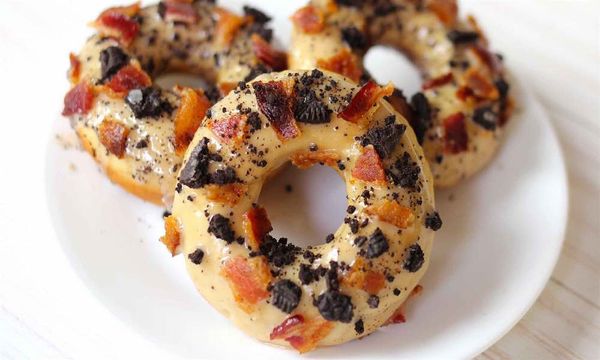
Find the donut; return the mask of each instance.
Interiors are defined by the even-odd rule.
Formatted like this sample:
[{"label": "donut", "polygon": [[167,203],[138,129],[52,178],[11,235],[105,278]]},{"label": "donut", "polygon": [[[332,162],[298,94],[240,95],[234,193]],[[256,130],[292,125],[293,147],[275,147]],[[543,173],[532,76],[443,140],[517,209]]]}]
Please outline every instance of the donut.
[{"label": "donut", "polygon": [[[91,24],[98,31],[88,39],[79,54],[70,56],[71,66],[68,76],[72,86],[65,96],[63,115],[68,117],[83,146],[95,159],[111,180],[130,192],[150,202],[170,204],[183,154],[210,105],[222,95],[227,93],[241,81],[249,80],[261,73],[285,68],[286,58],[284,54],[273,49],[270,44],[272,33],[265,25],[271,18],[255,8],[245,7],[245,16],[238,16],[216,5],[211,1],[194,1],[168,0],[152,6],[140,7],[139,3],[129,6],[108,8]],[[205,90],[177,86],[172,89],[162,89],[153,82],[160,75],[175,71],[198,75],[212,85]]]},{"label": "donut", "polygon": [[[428,266],[434,233],[442,224],[434,205],[433,180],[414,133],[404,118],[383,98],[393,92],[393,85],[381,87],[371,80],[360,86],[335,73],[314,69],[265,74],[241,85],[212,107],[187,150],[176,188],[172,213],[166,220],[166,242],[183,253],[188,271],[197,289],[209,303],[249,335],[263,341],[307,352],[319,346],[339,344],[371,333],[387,322],[392,321],[399,308],[415,288]],[[266,209],[256,203],[267,178],[289,162],[301,169],[320,164],[334,168],[346,184],[348,204],[346,217],[335,233],[327,236],[322,245],[301,248],[284,238],[274,238]]]},{"label": "donut", "polygon": [[505,125],[511,113],[512,104],[502,62],[502,57],[491,52],[486,38],[473,16],[464,21],[457,19],[458,8],[455,0],[313,0],[306,6],[299,9],[291,17],[293,23],[292,42],[289,58],[290,69],[306,69],[319,68],[337,72],[356,82],[364,81],[370,77],[363,67],[363,57],[370,47],[380,45],[391,47],[406,55],[421,72],[423,79],[421,91],[408,100],[398,90],[388,99],[410,122],[430,164],[436,187],[450,187],[473,175],[489,163],[499,146]]}]

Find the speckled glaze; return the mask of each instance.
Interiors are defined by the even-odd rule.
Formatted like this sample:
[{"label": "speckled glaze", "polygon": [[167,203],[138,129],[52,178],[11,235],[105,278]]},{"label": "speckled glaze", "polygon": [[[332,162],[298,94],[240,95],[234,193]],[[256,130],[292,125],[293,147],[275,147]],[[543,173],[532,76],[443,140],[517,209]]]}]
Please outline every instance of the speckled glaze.
[{"label": "speckled glaze", "polygon": [[[436,187],[450,187],[473,175],[489,163],[499,146],[503,132],[503,126],[510,114],[511,103],[506,94],[499,95],[498,81],[504,82],[502,59],[489,51],[487,41],[472,17],[467,21],[461,21],[455,18],[443,21],[432,9],[436,7],[457,11],[456,1],[426,0],[422,1],[400,0],[340,1],[326,0],[313,0],[308,4],[317,8],[324,17],[324,28],[317,33],[306,33],[296,25],[293,30],[289,56],[290,69],[314,69],[320,60],[327,59],[343,51],[349,51],[357,61],[357,66],[363,71],[362,58],[370,46],[381,45],[392,47],[402,52],[420,69],[425,84],[429,81],[451,74],[453,79],[444,84],[422,91],[431,109],[431,118],[425,129],[422,144],[425,155],[430,164]],[[459,151],[448,151],[445,141],[444,119],[458,113],[464,114],[464,126],[468,139],[467,146]],[[493,94],[486,98],[469,97],[463,100],[457,95],[467,87],[467,75],[475,71],[493,87]],[[364,37],[365,47],[355,48],[343,40],[342,29],[355,27]],[[488,115],[494,118],[493,124],[485,127],[473,120],[476,109],[488,107],[492,110]],[[474,41],[450,41],[450,31],[472,32],[480,35]]]},{"label": "speckled glaze", "polygon": [[[216,44],[216,23],[224,10],[208,1],[196,1],[192,5],[198,17],[193,24],[164,20],[157,5],[141,8],[134,18],[139,24],[139,31],[131,43],[124,45],[116,39],[107,37],[100,32],[89,38],[76,58],[80,63],[80,81],[86,81],[91,84],[98,84],[101,77],[100,52],[112,46],[120,47],[130,58],[130,63],[143,69],[151,78],[173,71],[186,72],[200,76],[215,88],[222,84],[236,83],[245,79],[260,62],[253,50],[250,38],[256,29],[249,20],[235,34],[230,44],[224,46]],[[177,91],[161,88],[161,95],[173,108],[172,112],[150,117],[137,118],[123,98],[95,88],[94,107],[87,113],[70,116],[71,123],[86,149],[90,152],[112,180],[143,199],[170,206],[176,175],[182,160],[181,155],[174,150],[174,117],[181,104],[181,94]],[[98,127],[108,116],[130,129],[124,156],[120,158],[109,152],[99,141]]]},{"label": "speckled glaze", "polygon": [[[302,75],[308,76],[312,71],[289,71],[261,75],[242,89],[238,88],[215,105],[204,126],[198,130],[187,152],[184,169],[196,146],[207,141],[211,153],[219,155],[223,161],[210,163],[210,172],[227,167],[235,169],[238,180],[245,190],[235,206],[208,199],[206,187],[192,188],[180,184],[175,195],[173,214],[179,225],[182,251],[185,257],[187,269],[198,290],[209,303],[246,333],[260,340],[289,347],[288,341],[270,338],[270,333],[288,317],[299,314],[308,320],[323,319],[312,301],[327,289],[324,278],[302,286],[299,277],[300,264],[310,264],[301,252],[291,264],[281,267],[268,266],[275,272],[270,284],[287,278],[302,287],[302,294],[298,306],[289,314],[275,307],[269,298],[262,300],[249,311],[240,305],[223,273],[224,264],[234,258],[263,259],[261,255],[250,255],[252,250],[243,228],[243,216],[257,201],[266,179],[297,154],[324,151],[340,161],[331,165],[346,183],[348,205],[356,208],[347,216],[361,223],[368,219],[354,234],[347,222],[338,228],[332,241],[309,249],[316,257],[311,267],[330,267],[330,260],[340,264],[339,276],[341,292],[351,297],[354,312],[350,322],[330,321],[331,330],[314,345],[322,346],[340,344],[375,331],[384,324],[408,297],[426,271],[429,262],[434,232],[424,225],[426,217],[434,211],[433,181],[421,148],[409,126],[389,156],[383,162],[386,172],[392,162],[406,153],[419,169],[418,181],[413,189],[394,185],[388,178],[382,183],[366,182],[353,177],[357,159],[365,149],[359,140],[369,128],[381,126],[390,115],[395,115],[394,123],[408,126],[407,122],[388,102],[381,100],[374,104],[369,113],[357,125],[336,115],[347,106],[360,87],[336,74],[327,72],[310,86],[332,112],[330,122],[321,124],[297,123],[301,133],[296,137],[282,141],[259,108],[253,84],[282,81],[287,84],[297,84]],[[246,132],[241,141],[225,141],[210,128],[216,124],[249,111],[260,113],[261,129],[253,132]],[[377,309],[368,306],[369,293],[345,281],[358,261],[364,261],[364,268],[391,276],[377,293],[380,300]],[[399,228],[367,212],[369,206],[385,200],[394,201],[411,210],[412,216],[406,228]],[[355,239],[360,236],[369,237],[378,227],[389,241],[389,250],[377,258],[365,258],[365,245],[355,245]],[[210,220],[216,213],[228,218],[235,233],[241,240],[229,244],[208,231]],[[424,264],[414,272],[406,271],[407,248],[417,243],[424,253]],[[201,249],[205,256],[199,265],[191,261],[189,255]],[[360,319],[364,324],[364,333],[358,333],[354,328]],[[260,161],[264,161],[263,166],[256,165]],[[366,190],[368,198],[363,195]]]}]

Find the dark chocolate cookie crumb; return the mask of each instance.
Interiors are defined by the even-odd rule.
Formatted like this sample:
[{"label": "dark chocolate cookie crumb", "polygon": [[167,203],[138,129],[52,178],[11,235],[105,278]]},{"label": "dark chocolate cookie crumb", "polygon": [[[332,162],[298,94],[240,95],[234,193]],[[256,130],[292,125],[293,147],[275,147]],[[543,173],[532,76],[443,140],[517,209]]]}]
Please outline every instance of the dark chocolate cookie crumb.
[{"label": "dark chocolate cookie crumb", "polygon": [[315,280],[315,274],[310,265],[305,264],[301,264],[299,270],[299,279],[302,285],[307,285],[311,283]]},{"label": "dark chocolate cookie crumb", "polygon": [[220,214],[216,214],[211,218],[209,222],[208,233],[212,234],[216,237],[225,241],[229,244],[233,243],[235,240],[235,234],[231,227],[230,220]]},{"label": "dark chocolate cookie crumb", "polygon": [[367,241],[368,240],[366,236],[359,236],[355,238],[354,243],[357,247],[362,247]]},{"label": "dark chocolate cookie crumb", "polygon": [[501,99],[505,99],[507,97],[510,87],[508,83],[503,79],[502,78],[495,81],[495,85],[500,95]]},{"label": "dark chocolate cookie crumb", "polygon": [[189,254],[188,257],[191,262],[197,265],[201,264],[202,261],[204,256],[204,252],[200,249],[196,249],[194,252]]},{"label": "dark chocolate cookie crumb", "polygon": [[318,99],[313,90],[302,90],[298,95],[297,100],[294,106],[294,118],[299,122],[313,124],[321,124],[330,122],[331,116],[330,117],[331,111],[322,101]]},{"label": "dark chocolate cookie crumb", "polygon": [[425,219],[425,227],[430,229],[434,231],[437,231],[441,228],[443,223],[440,216],[438,212],[434,212],[432,213],[428,213]]},{"label": "dark chocolate cookie crumb", "polygon": [[485,129],[491,131],[495,130],[498,123],[499,118],[497,113],[493,111],[492,106],[486,106],[478,108],[474,111],[473,117],[473,121]]},{"label": "dark chocolate cookie crumb", "polygon": [[243,6],[243,11],[245,16],[251,16],[254,20],[256,22],[260,24],[263,24],[268,22],[271,21],[271,17],[270,17],[263,12],[253,7],[247,6]]},{"label": "dark chocolate cookie crumb", "polygon": [[377,228],[372,234],[369,238],[367,250],[366,257],[370,259],[372,258],[376,258],[380,256],[389,250],[389,244],[387,239],[381,230],[381,229]]},{"label": "dark chocolate cookie crumb", "polygon": [[379,304],[379,297],[376,295],[372,295],[368,297],[367,303],[371,309],[375,309],[373,308],[378,308]]},{"label": "dark chocolate cookie crumb", "polygon": [[354,213],[356,211],[356,207],[352,205],[349,205],[346,210],[347,213],[350,214]]},{"label": "dark chocolate cookie crumb", "polygon": [[401,292],[398,288],[394,288],[393,290],[393,294],[396,296],[398,296],[402,293]]},{"label": "dark chocolate cookie crumb", "polygon": [[367,133],[361,138],[361,146],[373,145],[379,156],[383,159],[388,158],[393,152],[406,129],[406,126],[402,124],[390,124],[380,127],[376,127],[369,129]]},{"label": "dark chocolate cookie crumb", "polygon": [[348,224],[352,233],[355,234],[358,232],[360,224],[356,218],[348,218],[348,217],[344,219],[344,223]]},{"label": "dark chocolate cookie crumb", "polygon": [[267,235],[260,245],[260,251],[262,255],[266,256],[269,262],[276,267],[282,267],[292,263],[301,250],[300,248],[292,244],[285,238],[276,239],[269,235]]},{"label": "dark chocolate cookie crumb", "polygon": [[101,84],[110,79],[114,75],[123,67],[129,62],[129,57],[120,47],[116,46],[110,46],[100,52],[99,58],[101,67],[101,78],[98,80]]},{"label": "dark chocolate cookie crumb", "polygon": [[367,47],[368,43],[367,39],[364,33],[357,28],[353,26],[350,27],[342,28],[341,32],[343,41],[349,45],[351,49],[362,50]]},{"label": "dark chocolate cookie crumb", "polygon": [[353,314],[353,305],[350,297],[338,291],[327,291],[322,294],[316,299],[315,304],[323,318],[330,321],[339,321],[343,323],[348,323],[352,320]]},{"label": "dark chocolate cookie crumb", "polygon": [[170,113],[173,111],[173,107],[166,99],[162,98],[160,89],[148,87],[143,89],[136,89],[129,91],[125,99],[126,104],[130,107],[136,118],[151,117],[157,117],[163,113]]},{"label": "dark chocolate cookie crumb", "polygon": [[479,33],[472,31],[468,31],[452,30],[450,31],[449,31],[447,35],[448,39],[454,43],[455,44],[466,44],[471,43],[477,41],[479,37]]},{"label": "dark chocolate cookie crumb", "polygon": [[412,161],[410,155],[405,151],[402,156],[388,169],[387,173],[390,178],[394,184],[409,189],[416,189],[418,180],[419,180],[420,170],[416,162]]},{"label": "dark chocolate cookie crumb", "polygon": [[330,267],[325,274],[325,282],[329,290],[339,290],[338,266],[337,262],[331,261],[330,263]]},{"label": "dark chocolate cookie crumb", "polygon": [[239,180],[234,169],[230,167],[224,169],[220,169],[209,175],[209,182],[214,184],[221,185],[234,183],[239,181]]},{"label": "dark chocolate cookie crumb", "polygon": [[259,114],[256,112],[251,112],[248,116],[247,122],[250,127],[250,132],[254,132],[261,129],[262,127],[262,123]]},{"label": "dark chocolate cookie crumb", "polygon": [[359,320],[354,323],[354,328],[357,334],[362,334],[364,331],[364,323],[362,319]]},{"label": "dark chocolate cookie crumb", "polygon": [[328,234],[326,237],[325,242],[328,243],[329,243],[334,240],[334,234]]},{"label": "dark chocolate cookie crumb", "polygon": [[424,94],[418,93],[413,95],[411,99],[411,104],[413,111],[414,116],[410,117],[410,124],[413,129],[418,140],[419,144],[422,144],[424,139],[425,133],[431,125],[431,108],[427,99]]},{"label": "dark chocolate cookie crumb", "polygon": [[299,303],[301,298],[302,292],[301,288],[293,282],[287,279],[285,280],[281,280],[273,285],[272,290],[271,304],[286,313],[290,313],[297,307]]},{"label": "dark chocolate cookie crumb", "polygon": [[208,184],[209,180],[208,168],[209,164],[209,151],[208,147],[209,139],[204,137],[193,150],[189,157],[187,162],[180,174],[179,182],[191,188],[196,189]]},{"label": "dark chocolate cookie crumb", "polygon": [[403,266],[405,269],[412,273],[418,271],[422,266],[424,262],[424,254],[421,248],[418,244],[414,244],[407,248],[405,254],[405,258]]}]

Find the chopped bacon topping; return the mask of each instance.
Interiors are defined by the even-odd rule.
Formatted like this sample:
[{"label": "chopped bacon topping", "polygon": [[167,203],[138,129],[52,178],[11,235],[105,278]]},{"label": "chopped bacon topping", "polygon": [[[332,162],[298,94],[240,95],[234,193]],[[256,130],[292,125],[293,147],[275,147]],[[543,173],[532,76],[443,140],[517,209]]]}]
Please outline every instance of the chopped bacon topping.
[{"label": "chopped bacon topping", "polygon": [[357,258],[350,270],[342,279],[343,283],[348,286],[361,289],[372,295],[376,295],[385,285],[385,277],[382,273],[365,269],[365,261],[361,258]]},{"label": "chopped bacon topping", "polygon": [[306,169],[311,167],[317,163],[324,164],[331,167],[335,167],[340,157],[334,150],[319,150],[315,151],[302,151],[294,153],[291,157],[291,163],[300,169]]},{"label": "chopped bacon topping", "polygon": [[190,2],[175,1],[171,0],[163,2],[165,7],[164,18],[165,21],[174,22],[179,22],[189,24],[194,24],[198,19],[198,14]]},{"label": "chopped bacon topping", "polygon": [[368,182],[385,182],[385,173],[381,159],[372,145],[369,145],[363,149],[363,152],[357,160],[355,166],[352,171],[352,176],[357,179]]},{"label": "chopped bacon topping", "polygon": [[253,207],[243,215],[243,221],[244,231],[246,235],[248,245],[254,250],[258,250],[263,238],[271,231],[273,230],[272,224],[268,218],[266,210],[261,207]]},{"label": "chopped bacon topping", "polygon": [[426,0],[425,4],[426,8],[435,13],[438,18],[447,26],[453,25],[456,21],[458,14],[458,8],[456,0]]},{"label": "chopped bacon topping", "polygon": [[106,147],[109,152],[120,158],[122,158],[125,152],[128,137],[130,130],[123,124],[111,118],[108,117],[103,120],[98,129],[99,137],[100,142]]},{"label": "chopped bacon topping", "polygon": [[381,220],[402,229],[409,227],[414,222],[414,215],[410,208],[405,207],[397,203],[396,201],[385,200],[381,202],[370,206],[366,210],[366,214],[375,215]]},{"label": "chopped bacon topping", "polygon": [[64,98],[64,107],[61,115],[68,116],[79,114],[87,114],[92,107],[94,102],[94,95],[93,88],[86,82],[81,82],[70,90],[67,93]]},{"label": "chopped bacon topping", "polygon": [[363,72],[359,64],[358,58],[347,49],[345,47],[335,55],[327,59],[317,59],[317,67],[340,74],[350,79],[355,82],[359,82]]},{"label": "chopped bacon topping", "polygon": [[76,55],[70,52],[69,56],[70,64],[70,68],[68,73],[68,77],[71,83],[74,84],[78,83],[79,81],[81,69],[81,63]]},{"label": "chopped bacon topping", "polygon": [[470,52],[475,55],[476,59],[480,61],[482,65],[486,67],[494,74],[501,74],[503,71],[503,65],[502,61],[498,57],[498,56],[489,51],[486,47],[479,45],[481,44],[477,44],[469,48]]},{"label": "chopped bacon topping", "polygon": [[123,7],[116,7],[110,8],[101,13],[101,14],[93,24],[101,33],[107,36],[116,38],[124,45],[129,45],[136,37],[139,31],[139,23],[133,19],[140,9],[140,5],[139,2],[132,5]]},{"label": "chopped bacon topping", "polygon": [[283,70],[287,68],[287,53],[275,50],[269,43],[256,33],[251,35],[252,46],[254,53],[259,60],[263,63],[271,68],[275,71],[279,71]]},{"label": "chopped bacon topping", "polygon": [[253,312],[256,304],[269,296],[269,292],[267,291],[267,287],[272,277],[267,263],[264,257],[256,257],[248,259],[238,256],[227,261],[222,268],[222,275],[226,278],[233,293],[235,300],[243,311],[249,313]]},{"label": "chopped bacon topping", "polygon": [[369,113],[371,109],[380,99],[393,93],[393,86],[390,84],[384,87],[380,87],[373,81],[368,81],[357,93],[352,99],[348,105],[343,111],[339,113],[340,117],[352,123],[357,123],[365,114]]},{"label": "chopped bacon topping", "polygon": [[404,314],[406,305],[408,304],[408,301],[419,295],[422,291],[422,286],[417,284],[411,293],[402,305],[400,305],[396,311],[392,315],[383,325],[384,326],[392,324],[405,323],[406,319]]},{"label": "chopped bacon topping", "polygon": [[261,111],[266,117],[273,127],[281,141],[283,141],[294,138],[300,135],[300,130],[297,125],[293,115],[292,104],[293,100],[291,95],[292,87],[290,83],[278,81],[271,81],[266,83],[260,82],[254,82],[252,85],[254,89],[257,102]]},{"label": "chopped bacon topping", "polygon": [[322,11],[314,6],[308,5],[296,11],[291,17],[291,19],[295,26],[297,26],[302,32],[310,34],[315,34],[320,32],[324,29],[325,21],[324,15]]},{"label": "chopped bacon topping", "polygon": [[422,84],[422,88],[423,90],[427,90],[435,88],[449,83],[453,80],[453,76],[452,73],[447,73],[447,74],[431,79],[427,81]]},{"label": "chopped bacon topping", "polygon": [[187,148],[206,113],[211,104],[210,102],[202,92],[191,88],[183,88],[181,91],[181,103],[174,119],[175,147],[177,153],[182,154]]},{"label": "chopped bacon topping", "polygon": [[215,11],[218,17],[216,28],[216,44],[221,47],[226,47],[230,45],[233,39],[237,32],[244,23],[245,22],[244,18],[236,15],[222,8],[216,8]]},{"label": "chopped bacon topping", "polygon": [[444,150],[448,153],[455,154],[468,150],[468,136],[465,125],[465,118],[463,113],[459,112],[449,116],[443,120],[443,124],[445,132],[444,138],[445,146]]},{"label": "chopped bacon topping", "polygon": [[220,137],[223,141],[228,142],[239,143],[243,138],[245,130],[247,119],[246,115],[237,114],[231,116],[227,118],[215,120],[210,123],[209,126],[216,135]]},{"label": "chopped bacon topping", "polygon": [[175,256],[178,248],[180,244],[180,237],[179,226],[176,218],[172,215],[165,218],[164,221],[165,235],[160,238],[160,240],[168,249],[172,256]]},{"label": "chopped bacon topping", "polygon": [[237,183],[227,184],[223,185],[211,184],[205,185],[204,189],[206,190],[207,199],[213,201],[231,206],[233,206],[237,204],[246,191],[247,189],[245,185]]},{"label": "chopped bacon topping", "polygon": [[496,87],[489,77],[484,76],[482,73],[473,68],[471,68],[466,72],[465,77],[465,86],[469,88],[474,96],[483,99],[495,100],[499,98],[500,95]]},{"label": "chopped bacon topping", "polygon": [[279,325],[274,328],[270,335],[270,340],[282,339],[286,340],[289,344],[301,353],[305,353],[316,348],[319,342],[329,334],[333,328],[333,323],[319,317],[307,320],[302,315],[298,314],[287,318]]},{"label": "chopped bacon topping", "polygon": [[111,89],[116,95],[121,97],[126,95],[130,90],[144,88],[149,86],[152,84],[151,77],[137,66],[133,65],[127,65],[122,68],[105,84],[107,88]]}]

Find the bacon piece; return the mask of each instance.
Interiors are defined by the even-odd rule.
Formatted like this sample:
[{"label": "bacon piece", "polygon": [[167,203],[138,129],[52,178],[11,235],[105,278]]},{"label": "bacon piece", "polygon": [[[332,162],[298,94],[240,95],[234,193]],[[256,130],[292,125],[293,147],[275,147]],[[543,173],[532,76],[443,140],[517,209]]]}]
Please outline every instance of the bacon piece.
[{"label": "bacon piece", "polygon": [[465,74],[465,86],[469,88],[473,94],[475,96],[482,99],[497,100],[500,95],[496,87],[490,79],[482,74],[474,68],[470,68]]},{"label": "bacon piece", "polygon": [[315,151],[302,151],[294,153],[291,157],[291,163],[300,169],[306,169],[312,167],[314,164],[319,163],[332,167],[336,166],[337,162],[340,160],[340,156],[333,150],[319,150]]},{"label": "bacon piece", "polygon": [[453,80],[453,76],[452,73],[450,73],[431,79],[427,81],[422,84],[422,88],[423,90],[427,90],[435,88],[449,83]]},{"label": "bacon piece", "polygon": [[116,96],[122,97],[126,95],[130,90],[144,88],[150,86],[152,82],[149,76],[137,66],[133,65],[127,65],[122,68],[107,82],[105,86],[114,92]]},{"label": "bacon piece", "polygon": [[498,57],[498,56],[490,52],[486,47],[477,44],[470,47],[469,49],[472,54],[474,54],[475,58],[480,61],[482,65],[489,69],[492,73],[498,75],[503,72],[503,65],[502,61]]},{"label": "bacon piece", "polygon": [[257,303],[267,298],[270,295],[266,288],[271,280],[271,273],[264,257],[256,257],[248,259],[238,256],[227,261],[222,268],[221,273],[226,278],[233,293],[235,300],[243,311],[247,313],[252,313]]},{"label": "bacon piece", "polygon": [[251,37],[253,51],[257,58],[263,63],[271,68],[275,71],[279,71],[283,70],[287,68],[287,53],[275,50],[269,43],[256,33],[253,33]]},{"label": "bacon piece", "polygon": [[339,113],[340,117],[352,123],[357,123],[365,114],[369,113],[371,109],[380,99],[393,93],[393,86],[390,84],[384,87],[379,86],[373,81],[368,81],[357,93],[343,111]]},{"label": "bacon piece", "polygon": [[417,284],[411,293],[402,305],[401,304],[398,308],[383,325],[384,326],[392,324],[405,323],[406,319],[404,314],[406,305],[408,301],[419,295],[422,291],[422,286]]},{"label": "bacon piece", "polygon": [[107,149],[111,153],[120,158],[122,158],[125,152],[128,137],[130,130],[123,124],[109,117],[108,117],[103,120],[98,129],[99,140]]},{"label": "bacon piece", "polygon": [[366,213],[368,214],[377,216],[380,220],[391,224],[399,228],[404,229],[410,226],[414,220],[414,215],[410,208],[405,207],[397,203],[396,201],[385,200],[370,206],[366,208]]},{"label": "bacon piece", "polygon": [[116,38],[124,45],[129,45],[134,40],[138,33],[140,27],[138,22],[132,18],[140,11],[140,3],[138,2],[132,5],[123,7],[113,7],[102,12],[92,25],[100,31],[103,35]]},{"label": "bacon piece", "polygon": [[447,26],[451,26],[456,22],[458,14],[458,6],[456,0],[426,0],[425,3],[426,8],[435,13],[438,18]]},{"label": "bacon piece", "polygon": [[356,55],[352,54],[349,50],[344,48],[335,55],[327,59],[317,59],[317,67],[340,74],[358,83],[363,73]]},{"label": "bacon piece", "polygon": [[246,115],[237,114],[227,118],[215,120],[208,125],[215,134],[221,138],[224,142],[237,144],[242,141],[245,131],[247,119]]},{"label": "bacon piece", "polygon": [[229,184],[221,185],[213,184],[205,185],[207,199],[213,201],[231,206],[236,205],[244,194],[248,188],[245,185],[237,183]]},{"label": "bacon piece", "polygon": [[64,98],[64,107],[61,115],[68,116],[79,114],[87,114],[92,107],[94,102],[94,95],[93,88],[86,82],[81,82],[70,90],[67,93]]},{"label": "bacon piece", "polygon": [[180,238],[179,225],[176,218],[172,215],[165,218],[164,221],[165,235],[160,238],[160,240],[168,249],[172,256],[175,256],[178,248],[180,244]]},{"label": "bacon piece", "polygon": [[258,250],[263,238],[271,231],[273,230],[272,224],[268,218],[266,210],[261,207],[253,207],[243,215],[243,221],[244,231],[246,235],[247,242],[251,249]]},{"label": "bacon piece", "polygon": [[326,337],[330,333],[333,328],[333,323],[319,317],[307,320],[301,315],[297,314],[287,318],[279,325],[274,328],[270,335],[270,340],[282,339],[286,340],[289,344],[301,353],[305,353],[314,349],[322,339]]},{"label": "bacon piece", "polygon": [[68,73],[68,77],[71,83],[74,84],[78,83],[79,81],[81,69],[81,63],[76,55],[70,52],[69,56],[70,64],[70,68]]},{"label": "bacon piece", "polygon": [[296,11],[291,17],[291,19],[295,26],[297,26],[302,32],[310,34],[315,34],[321,32],[324,28],[325,24],[325,20],[324,15],[321,10],[312,5],[308,5]]},{"label": "bacon piece", "polygon": [[466,129],[464,120],[465,118],[463,113],[459,112],[449,116],[443,120],[443,124],[445,132],[444,137],[445,146],[444,149],[446,153],[456,154],[468,150],[468,135]]},{"label": "bacon piece", "polygon": [[244,18],[236,15],[222,8],[216,8],[215,11],[218,18],[216,29],[216,44],[221,47],[226,47],[230,45],[233,39],[237,32],[244,23],[245,22]]},{"label": "bacon piece", "polygon": [[385,285],[385,276],[381,273],[365,269],[365,264],[363,258],[357,258],[349,271],[342,279],[343,283],[348,286],[361,289],[372,295],[377,294]]},{"label": "bacon piece", "polygon": [[162,3],[165,5],[164,20],[170,22],[179,22],[189,24],[193,24],[197,22],[198,18],[198,14],[190,2],[168,0]]},{"label": "bacon piece", "polygon": [[352,176],[357,179],[368,182],[385,182],[385,173],[381,159],[372,145],[369,145],[363,149],[363,152],[356,162],[355,166],[352,171]]},{"label": "bacon piece", "polygon": [[252,83],[259,108],[273,127],[279,139],[283,141],[294,138],[300,135],[300,130],[297,125],[293,115],[291,90],[293,86],[289,83],[285,83],[280,81],[271,81],[266,83],[260,82],[256,82]]},{"label": "bacon piece", "polygon": [[183,88],[181,91],[181,103],[174,119],[175,145],[175,149],[178,154],[182,154],[187,148],[206,113],[211,104],[202,91],[197,90],[190,88]]}]

